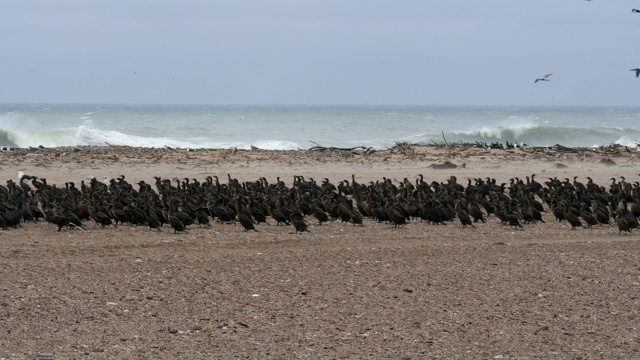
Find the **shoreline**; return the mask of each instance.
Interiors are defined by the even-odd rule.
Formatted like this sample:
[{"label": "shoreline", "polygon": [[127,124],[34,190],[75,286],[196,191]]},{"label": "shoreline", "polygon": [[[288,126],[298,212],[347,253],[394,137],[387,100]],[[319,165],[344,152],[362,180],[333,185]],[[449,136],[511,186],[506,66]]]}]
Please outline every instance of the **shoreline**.
[{"label": "shoreline", "polygon": [[[358,148],[348,149],[316,147],[312,149],[285,150],[241,149],[204,149],[148,148],[124,146],[82,146],[47,148],[17,148],[12,151],[0,151],[0,167],[5,171],[11,170],[39,176],[47,176],[52,183],[63,183],[67,181],[79,181],[91,175],[101,178],[105,176],[115,177],[127,172],[136,179],[147,180],[152,176],[173,177],[200,177],[204,175],[231,175],[245,181],[254,180],[262,176],[274,181],[276,176],[289,177],[296,175],[327,178],[338,181],[353,174],[363,176],[365,181],[378,180],[377,174],[390,177],[409,177],[413,179],[419,174],[428,172],[436,181],[441,181],[452,175],[466,177],[494,178],[501,177],[497,181],[507,181],[513,177],[523,178],[534,173],[541,177],[577,177],[591,176],[595,181],[604,182],[613,177],[638,175],[631,167],[640,161],[640,151],[620,145],[592,148],[570,148],[559,145],[550,148],[498,149],[481,148],[471,144],[448,144],[420,145],[400,143],[394,147],[384,150],[373,150],[369,148]],[[81,177],[72,175],[76,172],[82,172]],[[152,172],[154,168],[167,173]],[[88,174],[93,170],[99,174]],[[323,168],[329,169],[324,174]]]}]

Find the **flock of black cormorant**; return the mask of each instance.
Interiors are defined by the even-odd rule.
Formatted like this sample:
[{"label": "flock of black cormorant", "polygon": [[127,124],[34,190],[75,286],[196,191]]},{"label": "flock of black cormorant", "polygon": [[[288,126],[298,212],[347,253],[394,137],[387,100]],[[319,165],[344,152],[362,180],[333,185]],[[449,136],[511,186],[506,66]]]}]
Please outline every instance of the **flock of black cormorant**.
[{"label": "flock of black cormorant", "polygon": [[293,226],[296,233],[308,232],[309,223],[321,224],[332,220],[362,226],[365,218],[399,227],[412,220],[436,224],[458,223],[463,227],[474,227],[495,218],[505,225],[518,229],[528,224],[545,223],[541,213],[552,213],[556,221],[566,221],[572,229],[596,226],[617,226],[620,235],[637,228],[640,215],[640,182],[613,178],[608,186],[598,185],[590,177],[585,184],[577,180],[551,178],[541,183],[535,179],[535,174],[499,184],[492,178],[469,179],[465,187],[453,175],[443,182],[426,182],[421,174],[413,182],[407,178],[395,182],[387,178],[360,184],[354,175],[333,185],[327,177],[320,181],[295,175],[290,185],[278,178],[274,184],[262,177],[255,181],[241,182],[228,175],[226,183],[215,176],[207,176],[204,182],[193,179],[164,179],[156,176],[154,185],[141,181],[130,185],[124,175],[102,182],[93,177],[78,184],[68,182],[62,187],[48,184],[45,178],[21,174],[19,181],[8,180],[5,186],[0,185],[0,227],[5,229],[44,219],[61,230],[65,228],[86,228],[87,222],[100,226],[127,224],[158,230],[169,225],[174,233],[183,232],[193,225],[208,226],[215,221],[222,223],[240,223],[246,231],[258,231],[255,225],[268,224]]}]

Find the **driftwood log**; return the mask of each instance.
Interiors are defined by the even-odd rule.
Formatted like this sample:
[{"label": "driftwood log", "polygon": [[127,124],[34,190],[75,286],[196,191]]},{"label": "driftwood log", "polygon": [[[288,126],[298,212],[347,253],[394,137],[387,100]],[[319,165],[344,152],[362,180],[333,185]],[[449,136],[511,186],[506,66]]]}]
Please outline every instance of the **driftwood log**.
[{"label": "driftwood log", "polygon": [[361,152],[367,154],[375,151],[376,150],[372,148],[374,147],[369,147],[359,146],[348,148],[336,147],[330,146],[332,147],[326,147],[318,144],[312,141],[310,141],[314,146],[308,149],[311,151],[329,151],[352,152]]}]

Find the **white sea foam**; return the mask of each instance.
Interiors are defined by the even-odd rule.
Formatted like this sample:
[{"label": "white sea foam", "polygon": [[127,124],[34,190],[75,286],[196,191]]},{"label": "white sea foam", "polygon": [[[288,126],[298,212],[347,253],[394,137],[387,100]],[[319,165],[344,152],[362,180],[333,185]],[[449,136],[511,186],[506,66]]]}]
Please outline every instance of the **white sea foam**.
[{"label": "white sea foam", "polygon": [[623,136],[614,142],[615,144],[630,147],[638,147],[638,141],[631,139],[627,137]]},{"label": "white sea foam", "polygon": [[156,148],[165,147],[188,148],[193,148],[202,147],[195,144],[165,137],[146,137],[131,135],[113,130],[107,130],[107,131],[95,129],[85,126],[79,126],[75,141],[76,145],[124,145],[136,147],[152,147]]},{"label": "white sea foam", "polygon": [[166,137],[146,137],[131,135],[112,130],[105,131],[96,129],[86,126],[79,126],[75,140],[75,144],[98,145],[124,145],[136,147],[151,147],[156,148],[163,147],[186,148],[227,148],[250,149],[252,145],[261,149],[276,150],[291,150],[298,149],[299,145],[294,142],[279,140],[259,140],[253,143],[243,142],[213,142],[204,138],[194,138],[190,140],[178,140]]},{"label": "white sea foam", "polygon": [[299,144],[290,141],[276,140],[257,140],[253,145],[258,148],[268,150],[295,150],[300,148]]},{"label": "white sea foam", "polygon": [[36,131],[18,130],[8,133],[7,138],[14,144],[19,147],[34,147],[42,145],[42,146],[49,147],[70,146],[75,145],[74,139],[76,135],[76,129],[70,128],[72,129],[63,129],[51,131],[44,131],[40,132]]},{"label": "white sea foam", "polygon": [[469,136],[474,136],[482,138],[497,139],[502,139],[502,137],[519,139],[521,137],[532,130],[540,126],[535,122],[526,120],[519,120],[508,124],[493,126],[487,126],[470,130],[462,131],[457,132],[457,133]]}]

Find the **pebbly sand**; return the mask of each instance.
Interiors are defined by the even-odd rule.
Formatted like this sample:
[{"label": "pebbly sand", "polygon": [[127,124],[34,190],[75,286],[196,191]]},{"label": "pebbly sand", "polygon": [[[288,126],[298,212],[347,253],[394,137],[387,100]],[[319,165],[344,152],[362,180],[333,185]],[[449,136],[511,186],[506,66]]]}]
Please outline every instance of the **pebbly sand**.
[{"label": "pebbly sand", "polygon": [[[458,221],[444,226],[413,220],[400,228],[366,219],[362,228],[336,221],[310,227],[310,233],[294,234],[293,226],[257,225],[258,232],[244,232],[242,226],[215,222],[211,227],[189,226],[187,233],[174,234],[167,225],[161,233],[130,225],[100,229],[87,220],[85,230],[57,228],[43,220],[0,232],[0,359],[34,359],[40,353],[52,353],[56,359],[114,358],[118,359],[327,358],[371,358],[552,359],[640,358],[640,239],[637,232],[620,236],[616,227],[601,226],[572,230],[566,222],[558,223],[549,212],[542,215],[546,223],[528,224],[520,231],[501,224],[494,215],[474,228],[462,228]],[[503,182],[536,174],[538,182],[555,177],[585,181],[587,176],[607,188],[612,177],[633,183],[640,180],[640,152],[628,148],[492,150],[452,144],[435,146],[402,145],[385,151],[301,150],[297,151],[144,149],[114,146],[16,150],[0,152],[0,168],[5,179],[17,181],[18,170],[61,187],[70,180],[78,185],[89,176],[114,178],[125,174],[127,182],[154,182],[153,176],[202,179],[215,174],[225,183],[228,175],[243,182],[264,177],[272,184],[278,178],[291,186],[294,174],[316,179],[328,178],[334,184],[353,175],[361,184],[389,178],[395,183],[423,174],[426,181],[444,181],[453,175],[465,186],[468,179],[491,177]],[[440,169],[446,160],[457,167]]]}]

